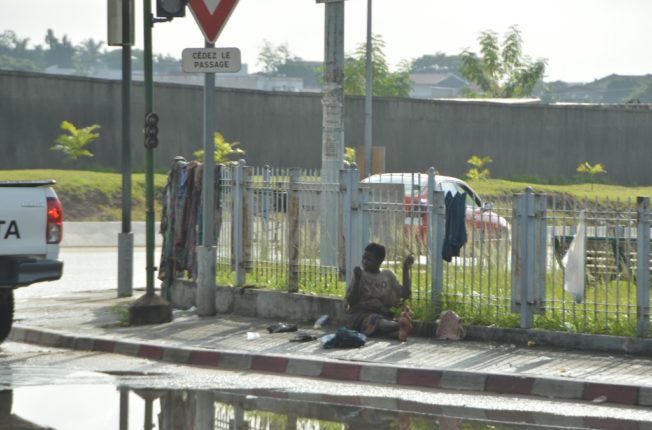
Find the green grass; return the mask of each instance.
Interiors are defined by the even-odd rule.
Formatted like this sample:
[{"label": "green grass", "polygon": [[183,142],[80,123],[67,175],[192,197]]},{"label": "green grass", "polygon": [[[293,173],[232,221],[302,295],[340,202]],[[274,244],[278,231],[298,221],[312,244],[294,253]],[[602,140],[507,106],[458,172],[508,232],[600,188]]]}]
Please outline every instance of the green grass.
[{"label": "green grass", "polygon": [[635,201],[637,196],[652,196],[652,186],[630,187],[616,185],[583,183],[579,184],[558,185],[542,184],[535,184],[531,182],[520,182],[497,179],[491,179],[487,180],[477,180],[469,181],[469,185],[480,195],[500,195],[516,193],[521,193],[528,187],[532,187],[536,193],[549,193],[562,194],[581,199],[604,201],[608,198],[611,202],[619,199],[622,201],[630,198]]},{"label": "green grass", "polygon": [[[122,174],[116,173],[70,170],[0,170],[0,180],[38,180],[55,179],[57,183],[54,188],[62,202],[64,210],[64,219],[68,221],[121,221],[122,189]],[[145,174],[141,173],[132,175],[132,220],[137,221],[144,221],[146,205]],[[159,216],[159,209],[163,189],[167,181],[167,174],[154,174],[155,196],[155,217]]]},{"label": "green grass", "polygon": [[[412,308],[416,320],[427,321],[436,321],[441,310],[448,309],[453,310],[464,319],[465,324],[491,327],[518,328],[520,324],[519,315],[511,312],[511,273],[493,263],[492,276],[487,276],[487,264],[483,276],[478,273],[472,279],[469,273],[464,274],[464,268],[451,265],[444,271],[444,286],[440,307],[433,306],[427,268],[414,268],[412,272],[413,298],[406,303]],[[547,307],[544,313],[535,315],[533,328],[558,331],[629,336],[636,336],[636,312],[626,303],[634,303],[636,295],[636,284],[631,282],[611,280],[605,284],[599,280],[587,286],[584,302],[578,305],[562,288],[562,271],[556,270],[554,275],[549,271],[546,282],[546,297]],[[314,266],[299,266],[299,293],[344,298],[345,283],[337,278],[336,273],[319,273]],[[281,291],[288,291],[287,265],[254,262],[246,278],[247,285]],[[234,285],[235,275],[228,265],[218,264],[217,284],[222,285]],[[400,280],[403,274],[398,270],[397,276]],[[609,303],[608,308],[603,303]],[[396,309],[397,316],[400,309]]]}]

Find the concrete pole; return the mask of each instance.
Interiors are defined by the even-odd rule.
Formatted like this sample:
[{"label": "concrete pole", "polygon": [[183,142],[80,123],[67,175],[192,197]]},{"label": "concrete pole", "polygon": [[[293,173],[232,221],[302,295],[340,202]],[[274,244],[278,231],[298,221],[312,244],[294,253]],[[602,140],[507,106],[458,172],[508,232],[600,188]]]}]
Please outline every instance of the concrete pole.
[{"label": "concrete pole", "polygon": [[344,73],[343,69],[344,59],[344,1],[331,1],[325,3],[325,46],[323,104],[322,161],[321,174],[322,191],[321,196],[320,255],[321,266],[337,266],[338,239],[339,241],[338,225],[339,203],[338,205],[339,171],[343,166],[344,144],[344,126],[343,122],[344,100]]},{"label": "concrete pole", "polygon": [[367,0],[367,32],[366,55],[366,75],[365,82],[366,86],[365,101],[364,148],[364,166],[363,177],[365,178],[371,175],[372,169],[372,118],[372,37],[372,0]]},{"label": "concrete pole", "polygon": [[[201,245],[197,247],[198,270],[197,285],[197,296],[196,300],[197,314],[201,316],[210,316],[216,314],[215,299],[215,282],[216,248],[214,242],[214,173],[215,165],[214,154],[215,146],[214,141],[215,119],[215,73],[205,73],[204,92],[204,128],[203,132],[204,148],[202,187],[202,228]],[[214,43],[205,42],[205,48],[214,48]]]},{"label": "concrete pole", "polygon": [[122,0],[122,164],[122,230],[118,237],[118,297],[129,297],[133,295],[133,234],[131,230],[131,143],[130,139],[131,123],[131,22],[131,0]]}]

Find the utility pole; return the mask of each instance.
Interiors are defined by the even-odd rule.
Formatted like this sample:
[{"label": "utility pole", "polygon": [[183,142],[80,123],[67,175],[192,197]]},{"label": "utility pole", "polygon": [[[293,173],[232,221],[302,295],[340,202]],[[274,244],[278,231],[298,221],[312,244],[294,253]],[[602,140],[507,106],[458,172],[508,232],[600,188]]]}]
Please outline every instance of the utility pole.
[{"label": "utility pole", "polygon": [[343,167],[344,145],[344,87],[344,0],[325,0],[325,39],[324,84],[322,101],[323,112],[322,155],[321,182],[322,188],[321,197],[320,258],[322,266],[337,266],[337,261],[339,236],[338,231],[339,206],[336,192],[339,188],[339,171]]}]

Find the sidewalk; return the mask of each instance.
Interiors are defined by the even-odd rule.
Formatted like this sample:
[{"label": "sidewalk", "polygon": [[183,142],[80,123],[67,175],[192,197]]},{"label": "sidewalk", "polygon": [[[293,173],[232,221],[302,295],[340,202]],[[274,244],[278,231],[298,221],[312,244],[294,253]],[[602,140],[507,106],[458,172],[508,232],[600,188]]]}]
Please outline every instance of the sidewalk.
[{"label": "sidewalk", "polygon": [[[192,311],[174,311],[174,320],[168,324],[122,328],[116,307],[126,306],[142,295],[144,291],[135,291],[134,297],[118,299],[114,290],[73,293],[55,297],[19,299],[16,304],[16,320],[9,340],[72,349],[119,353],[180,364],[208,366],[229,370],[268,372],[298,376],[441,389],[460,390],[616,403],[631,405],[652,406],[652,356],[644,357],[571,351],[467,341],[444,341],[413,336],[405,343],[387,339],[370,338],[366,345],[358,349],[323,349],[319,341],[297,343],[288,341],[297,333],[268,334],[266,326],[278,321],[244,317],[232,314],[201,318]],[[301,325],[298,329],[318,336],[335,331],[335,326],[326,326],[322,331]],[[260,338],[247,340],[247,332],[259,332]]]}]

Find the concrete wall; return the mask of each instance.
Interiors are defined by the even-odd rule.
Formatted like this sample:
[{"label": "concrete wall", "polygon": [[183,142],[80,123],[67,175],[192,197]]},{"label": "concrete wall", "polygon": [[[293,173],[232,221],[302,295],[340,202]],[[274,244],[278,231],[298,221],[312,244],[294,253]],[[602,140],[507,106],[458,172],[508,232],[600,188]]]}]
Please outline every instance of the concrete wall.
[{"label": "concrete wall", "polygon": [[[376,98],[374,102],[373,144],[386,147],[386,171],[422,171],[433,165],[443,174],[461,176],[469,169],[466,160],[472,155],[489,156],[495,161],[489,166],[494,177],[529,177],[549,178],[574,176],[577,164],[584,161],[604,163],[609,179],[622,184],[652,184],[648,163],[652,130],[652,111],[646,107],[626,106],[599,107],[591,106],[511,105],[481,102]],[[0,168],[96,168],[120,170],[120,82],[17,72],[0,71]],[[320,168],[322,113],[320,94],[270,92],[232,89],[217,89],[217,128],[230,141],[240,141],[249,165]],[[192,156],[192,152],[202,147],[202,87],[157,83],[154,93],[155,110],[160,116],[160,144],[155,154],[156,170],[166,171],[175,155]],[[65,163],[60,155],[49,150],[60,133],[59,124],[65,118],[80,127],[99,122],[101,139],[91,145],[95,158]],[[353,147],[363,144],[364,98],[348,97],[345,106],[345,145]],[[144,152],[142,134],[144,111],[142,83],[133,83],[133,127],[132,140],[134,169],[144,168]]]}]

